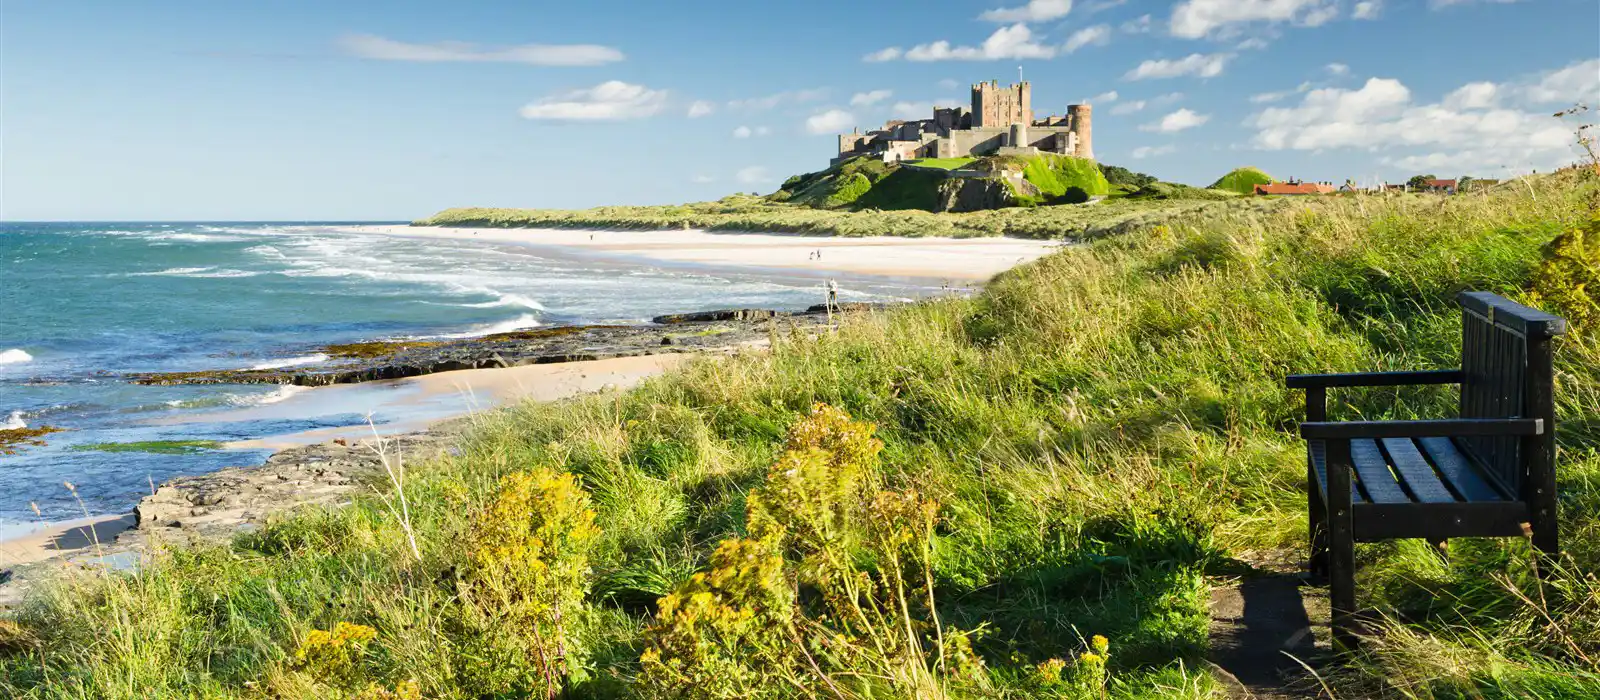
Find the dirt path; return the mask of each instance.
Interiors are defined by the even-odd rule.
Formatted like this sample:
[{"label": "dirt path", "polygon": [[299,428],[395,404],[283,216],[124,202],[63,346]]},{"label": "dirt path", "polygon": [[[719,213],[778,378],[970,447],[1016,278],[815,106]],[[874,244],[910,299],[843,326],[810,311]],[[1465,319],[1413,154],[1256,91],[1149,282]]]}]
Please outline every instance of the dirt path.
[{"label": "dirt path", "polygon": [[1219,678],[1229,687],[1230,697],[1281,700],[1326,697],[1316,679],[1300,661],[1316,669],[1328,652],[1328,607],[1326,589],[1305,584],[1299,575],[1259,570],[1213,587],[1211,599],[1210,657]]}]

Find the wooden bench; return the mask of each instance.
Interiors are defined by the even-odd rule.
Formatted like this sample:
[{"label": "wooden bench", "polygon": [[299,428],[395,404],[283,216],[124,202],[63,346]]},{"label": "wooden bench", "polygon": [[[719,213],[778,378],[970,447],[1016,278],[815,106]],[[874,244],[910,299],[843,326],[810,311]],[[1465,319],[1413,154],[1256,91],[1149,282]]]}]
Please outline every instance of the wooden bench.
[{"label": "wooden bench", "polygon": [[[1515,537],[1530,529],[1533,545],[1543,554],[1554,555],[1558,549],[1554,456],[1552,338],[1565,332],[1565,320],[1488,293],[1466,291],[1458,297],[1462,310],[1463,339],[1461,369],[1428,371],[1288,376],[1287,387],[1306,390],[1307,418],[1300,431],[1308,446],[1308,489],[1312,575],[1329,579],[1334,640],[1346,648],[1355,644],[1354,543],[1403,538],[1425,538],[1438,542],[1457,537]],[[1327,389],[1337,387],[1420,385],[1460,384],[1459,419],[1328,423],[1326,416]]]}]

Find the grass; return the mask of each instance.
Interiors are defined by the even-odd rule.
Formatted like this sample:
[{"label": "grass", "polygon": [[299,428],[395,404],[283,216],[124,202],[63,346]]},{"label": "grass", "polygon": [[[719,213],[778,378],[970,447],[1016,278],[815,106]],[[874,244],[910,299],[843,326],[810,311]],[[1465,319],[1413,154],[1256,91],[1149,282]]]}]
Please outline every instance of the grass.
[{"label": "grass", "polygon": [[[916,172],[900,169],[855,202],[861,211],[819,209],[773,202],[761,197],[733,196],[714,202],[666,206],[607,207],[585,210],[490,209],[478,208],[449,209],[419,221],[415,225],[503,228],[564,228],[634,230],[697,229],[734,232],[775,232],[853,237],[873,236],[946,237],[1012,236],[1041,239],[1085,238],[1148,227],[1173,217],[1215,205],[1202,201],[1117,201],[1089,207],[1073,206],[1005,209],[957,214],[936,214],[919,209],[937,195],[923,183],[909,180]],[[1269,208],[1276,204],[1264,201],[1256,207]]]},{"label": "grass", "polygon": [[[426,698],[530,697],[556,678],[569,697],[711,697],[711,689],[737,683],[759,697],[1220,698],[1204,666],[1211,574],[1234,571],[1245,552],[1305,547],[1304,448],[1293,432],[1304,400],[1281,385],[1285,373],[1451,367],[1460,348],[1454,293],[1472,287],[1528,300],[1551,240],[1586,223],[1600,200],[1597,177],[1571,171],[1469,197],[1322,197],[1267,206],[1244,198],[1173,210],[999,276],[980,296],[850,315],[836,334],[776,336],[771,351],[697,362],[627,393],[485,413],[454,453],[404,472],[405,511],[390,492],[360,497],[350,507],[292,514],[223,546],[169,549],[134,576],[81,575],[42,589],[0,632],[0,696],[26,698],[246,697],[394,697],[412,684]],[[1557,353],[1563,568],[1541,589],[1523,540],[1458,540],[1445,564],[1420,543],[1390,542],[1359,547],[1361,602],[1389,615],[1381,640],[1324,676],[1339,697],[1567,698],[1600,696],[1600,426],[1600,336],[1591,324],[1565,337]],[[520,517],[540,529],[573,518],[572,502],[593,508],[580,570],[568,559],[529,555],[530,571],[582,571],[580,605],[565,587],[485,606],[483,561],[512,561],[520,550],[495,550],[485,520],[503,525],[508,478],[532,472],[558,485]],[[932,527],[881,546],[882,510],[841,518],[851,489],[785,490],[830,463],[878,509],[907,494],[938,505]],[[881,447],[835,462],[794,430],[820,401],[872,426]],[[1447,415],[1451,402],[1435,389],[1376,389],[1338,394],[1336,419]],[[771,532],[773,504],[821,508],[780,522],[786,548],[736,557]],[[703,654],[718,672],[697,685],[658,673],[684,654]],[[374,633],[326,653],[337,673],[306,661],[305,646],[367,627]],[[903,622],[896,637],[843,634],[869,628],[843,617],[858,609]],[[746,655],[718,653],[730,639],[751,640]],[[853,580],[868,586],[852,596],[827,593]],[[581,493],[548,474],[573,473]],[[674,596],[670,614],[656,617],[663,596]],[[494,620],[529,619],[514,630]]]},{"label": "grass", "polygon": [[976,157],[954,157],[950,158],[925,158],[908,161],[905,162],[910,165],[949,170],[954,170],[967,166],[979,159]]}]

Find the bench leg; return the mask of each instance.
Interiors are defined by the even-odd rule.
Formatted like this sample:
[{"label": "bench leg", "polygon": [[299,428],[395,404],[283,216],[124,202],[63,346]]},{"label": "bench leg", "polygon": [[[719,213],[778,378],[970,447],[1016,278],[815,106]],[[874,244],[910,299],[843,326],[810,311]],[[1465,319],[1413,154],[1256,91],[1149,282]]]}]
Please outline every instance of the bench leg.
[{"label": "bench leg", "polygon": [[1308,466],[1308,483],[1307,487],[1309,539],[1310,550],[1309,565],[1309,573],[1313,578],[1322,579],[1328,575],[1328,530],[1326,504],[1319,492],[1318,481],[1314,469]]},{"label": "bench leg", "polygon": [[1350,445],[1348,441],[1328,441],[1328,467],[1329,473],[1327,511],[1328,550],[1330,577],[1331,631],[1335,650],[1354,650],[1357,644],[1354,621],[1356,610],[1353,516],[1351,493],[1351,470]]},{"label": "bench leg", "polygon": [[1330,528],[1330,580],[1331,628],[1335,649],[1353,650],[1357,643],[1354,626],[1356,610],[1355,582],[1354,578],[1355,568],[1352,533],[1348,510],[1342,519],[1335,513]]}]

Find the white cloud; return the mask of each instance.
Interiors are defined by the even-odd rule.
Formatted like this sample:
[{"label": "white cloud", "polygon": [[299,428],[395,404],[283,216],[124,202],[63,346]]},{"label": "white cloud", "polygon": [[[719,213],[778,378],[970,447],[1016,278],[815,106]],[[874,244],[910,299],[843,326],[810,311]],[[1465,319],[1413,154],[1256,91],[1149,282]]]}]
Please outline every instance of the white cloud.
[{"label": "white cloud", "polygon": [[903,50],[898,47],[886,47],[886,48],[866,54],[862,59],[866,62],[886,62],[898,59],[902,56]]},{"label": "white cloud", "polygon": [[1186,38],[1200,38],[1230,29],[1235,25],[1257,22],[1274,23],[1289,22],[1304,26],[1317,26],[1337,17],[1338,7],[1336,0],[1183,0],[1174,7],[1169,29],[1174,36]]},{"label": "white cloud", "polygon": [[582,89],[546,98],[522,107],[519,114],[528,119],[573,121],[616,121],[643,118],[655,115],[665,107],[668,95],[666,90],[652,90],[642,86],[613,80],[602,83],[592,88]]},{"label": "white cloud", "polygon": [[1239,50],[1260,50],[1270,47],[1270,41],[1263,37],[1250,37],[1238,43],[1235,48]]},{"label": "white cloud", "polygon": [[1020,23],[999,28],[978,47],[952,45],[950,41],[943,40],[918,45],[901,53],[898,48],[886,49],[869,55],[869,60],[890,60],[901,57],[910,61],[924,62],[950,60],[1050,59],[1056,55],[1056,48],[1034,42],[1031,30],[1024,24]]},{"label": "white cloud", "polygon": [[784,104],[800,104],[822,100],[827,96],[829,90],[821,88],[781,92],[763,97],[731,100],[726,104],[730,109],[755,111],[772,109]]},{"label": "white cloud", "polygon": [[[1304,92],[1304,90],[1287,90],[1272,92],[1255,94],[1250,97],[1249,101],[1254,104],[1258,104],[1275,103],[1300,92]],[[1302,84],[1303,88],[1309,84]]]},{"label": "white cloud", "polygon": [[1150,32],[1153,24],[1152,14],[1144,14],[1132,20],[1125,21],[1120,27],[1123,32],[1133,34],[1142,34]]},{"label": "white cloud", "polygon": [[1210,119],[1209,115],[1202,115],[1186,108],[1182,108],[1166,115],[1158,122],[1141,126],[1140,130],[1167,133],[1175,133],[1203,125]]},{"label": "white cloud", "polygon": [[753,130],[749,127],[741,125],[735,128],[733,132],[733,137],[737,139],[749,139],[753,134]]},{"label": "white cloud", "polygon": [[715,109],[714,105],[709,101],[699,100],[692,103],[688,109],[687,114],[688,118],[697,118],[707,116],[713,113]]},{"label": "white cloud", "polygon": [[1070,35],[1063,46],[1062,50],[1067,53],[1072,53],[1085,46],[1092,45],[1105,45],[1109,43],[1112,32],[1111,26],[1104,24],[1087,27],[1077,31]]},{"label": "white cloud", "polygon": [[734,177],[739,183],[752,185],[765,183],[771,181],[771,177],[767,168],[763,166],[751,166],[738,170]]},{"label": "white cloud", "polygon": [[1176,102],[1184,98],[1184,94],[1179,91],[1158,96],[1145,100],[1136,100],[1124,102],[1112,107],[1111,111],[1112,115],[1124,115],[1136,113],[1142,111],[1148,107],[1157,107]]},{"label": "white cloud", "polygon": [[1442,104],[1448,108],[1456,110],[1467,109],[1483,109],[1491,107],[1495,104],[1499,89],[1495,83],[1489,82],[1475,82],[1464,85],[1447,95],[1444,99]]},{"label": "white cloud", "polygon": [[832,109],[814,115],[808,118],[805,123],[806,130],[812,134],[826,134],[843,132],[855,125],[855,117],[851,113],[838,109]]},{"label": "white cloud", "polygon": [[1521,88],[1521,92],[1526,99],[1539,104],[1570,104],[1580,102],[1600,106],[1600,58],[1574,63],[1564,68],[1544,73],[1537,82]]},{"label": "white cloud", "polygon": [[1347,64],[1339,63],[1328,63],[1325,67],[1328,73],[1337,76],[1343,76],[1349,74],[1350,68]]},{"label": "white cloud", "polygon": [[1258,129],[1252,145],[1262,149],[1316,151],[1339,149],[1365,150],[1382,153],[1381,162],[1404,170],[1447,169],[1550,168],[1573,160],[1573,138],[1569,127],[1545,112],[1497,105],[1502,95],[1520,95],[1524,101],[1536,103],[1536,87],[1566,69],[1539,75],[1522,85],[1466,84],[1436,103],[1417,103],[1409,89],[1396,79],[1373,78],[1357,89],[1328,88],[1309,91],[1296,106],[1268,108],[1251,116],[1246,124]]},{"label": "white cloud", "polygon": [[1127,0],[1098,0],[1100,1],[1090,3],[1084,8],[1083,12],[1087,14],[1093,14],[1124,5],[1129,1]]},{"label": "white cloud", "polygon": [[715,182],[716,178],[712,176],[701,174],[697,174],[692,176],[691,177],[691,182],[698,184],[705,184]]},{"label": "white cloud", "polygon": [[1116,115],[1125,115],[1140,112],[1148,106],[1148,102],[1144,100],[1135,100],[1121,103],[1111,108],[1111,114]]},{"label": "white cloud", "polygon": [[1351,15],[1353,19],[1362,20],[1370,20],[1377,19],[1381,13],[1383,6],[1382,0],[1364,0],[1355,4]]},{"label": "white cloud", "polygon": [[340,38],[337,43],[347,53],[364,58],[380,60],[417,62],[478,62],[517,63],[545,66],[597,66],[625,60],[624,54],[615,48],[588,44],[556,45],[534,44],[506,47],[481,47],[471,43],[451,41],[424,44],[408,43],[368,34],[352,34]]},{"label": "white cloud", "polygon": [[1120,96],[1117,91],[1113,90],[1095,96],[1088,99],[1086,103],[1092,104],[1097,103],[1108,103],[1117,101]]},{"label": "white cloud", "polygon": [[987,10],[978,17],[983,20],[999,23],[1036,22],[1050,21],[1068,15],[1074,6],[1072,0],[1031,0],[1021,7]]},{"label": "white cloud", "polygon": [[943,79],[938,82],[938,86],[942,89],[953,90],[961,85],[954,79]]},{"label": "white cloud", "polygon": [[1176,149],[1175,145],[1169,144],[1155,147],[1145,146],[1136,148],[1131,152],[1131,157],[1135,159],[1141,159],[1166,155],[1173,153]]},{"label": "white cloud", "polygon": [[887,89],[879,89],[861,93],[857,93],[852,96],[849,102],[850,106],[868,106],[876,104],[885,100],[892,96],[892,91]]},{"label": "white cloud", "polygon": [[1220,76],[1232,54],[1221,53],[1213,54],[1201,54],[1195,53],[1181,59],[1171,60],[1165,59],[1145,61],[1125,75],[1125,79],[1134,80],[1157,78],[1172,78],[1190,75],[1206,78]]}]

